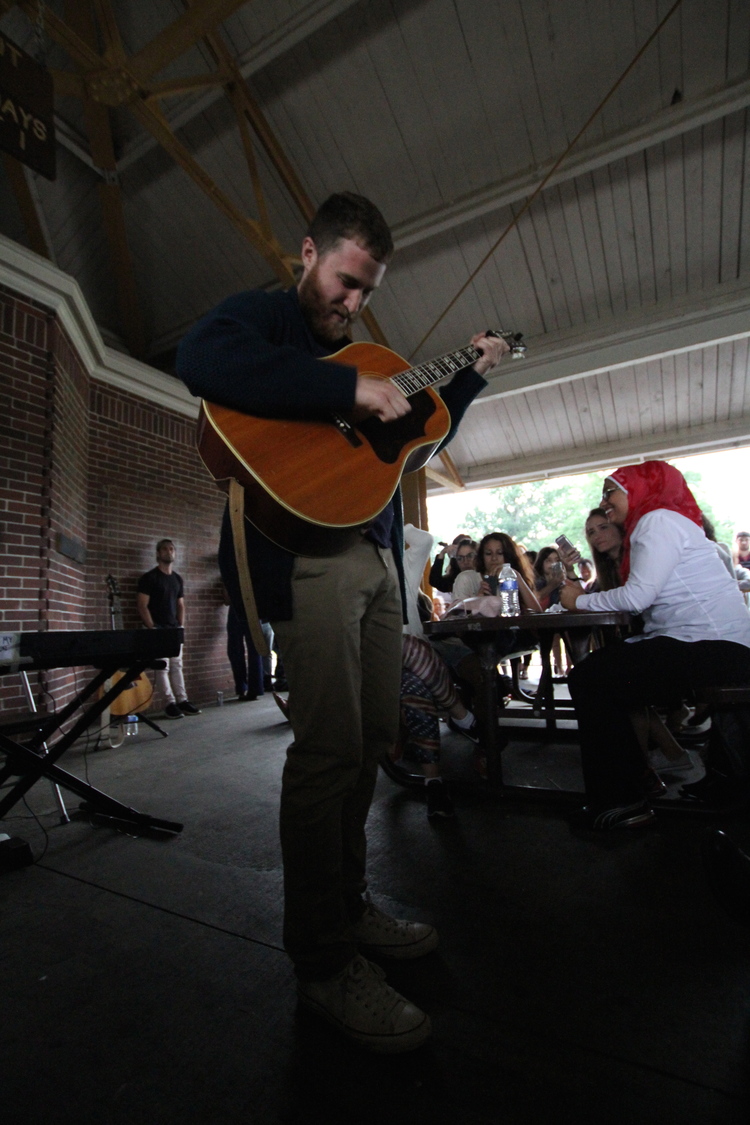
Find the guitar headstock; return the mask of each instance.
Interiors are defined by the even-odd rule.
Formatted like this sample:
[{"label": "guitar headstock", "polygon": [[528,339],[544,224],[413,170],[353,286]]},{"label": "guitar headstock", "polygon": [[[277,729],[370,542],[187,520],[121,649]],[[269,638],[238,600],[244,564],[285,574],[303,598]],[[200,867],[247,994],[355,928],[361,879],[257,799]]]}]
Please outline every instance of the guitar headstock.
[{"label": "guitar headstock", "polygon": [[527,349],[526,345],[522,343],[523,334],[519,333],[509,332],[501,329],[495,330],[489,329],[486,333],[487,336],[493,336],[503,338],[510,348],[510,357],[514,359],[524,358]]},{"label": "guitar headstock", "polygon": [[121,594],[118,582],[111,574],[107,574],[105,581],[107,586],[109,599],[111,623],[113,628],[118,629],[123,629],[123,617],[121,605]]},{"label": "guitar headstock", "polygon": [[107,574],[105,581],[107,586],[109,599],[111,604],[115,601],[113,600],[121,597],[121,593],[117,579],[110,574]]}]

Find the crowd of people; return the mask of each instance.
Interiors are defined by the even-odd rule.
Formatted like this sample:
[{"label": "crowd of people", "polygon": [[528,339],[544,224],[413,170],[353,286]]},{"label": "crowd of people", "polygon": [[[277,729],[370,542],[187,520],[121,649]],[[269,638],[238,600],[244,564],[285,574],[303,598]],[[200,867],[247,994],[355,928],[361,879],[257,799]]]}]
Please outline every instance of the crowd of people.
[{"label": "crowd of people", "polygon": [[[750,618],[743,594],[749,589],[750,533],[738,532],[732,549],[716,541],[712,525],[699,508],[682,475],[664,461],[623,468],[605,482],[601,506],[590,510],[583,525],[587,556],[564,538],[534,550],[518,544],[504,532],[492,531],[478,541],[460,532],[451,543],[441,543],[428,577],[435,591],[433,617],[443,616],[468,599],[493,595],[502,566],[511,565],[517,579],[521,612],[542,612],[554,607],[584,610],[625,610],[634,615],[634,635],[629,641],[590,653],[590,658],[575,665],[558,635],[553,643],[554,674],[568,679],[580,729],[587,802],[577,819],[581,826],[597,829],[644,824],[654,818],[649,799],[667,788],[649,765],[648,750],[657,748],[670,760],[685,756],[673,733],[688,713],[686,706],[704,686],[749,683]],[[737,785],[709,761],[706,778],[683,787],[683,795],[697,800]],[[450,662],[454,682],[464,687],[464,700],[470,699],[470,684],[463,683],[456,661]],[[428,815],[451,815],[450,801],[428,807]],[[408,741],[410,716],[402,703],[402,719]],[[431,757],[434,778],[439,762],[438,746]],[[451,642],[443,640],[436,645],[441,656]],[[527,676],[528,655],[520,674]]]}]

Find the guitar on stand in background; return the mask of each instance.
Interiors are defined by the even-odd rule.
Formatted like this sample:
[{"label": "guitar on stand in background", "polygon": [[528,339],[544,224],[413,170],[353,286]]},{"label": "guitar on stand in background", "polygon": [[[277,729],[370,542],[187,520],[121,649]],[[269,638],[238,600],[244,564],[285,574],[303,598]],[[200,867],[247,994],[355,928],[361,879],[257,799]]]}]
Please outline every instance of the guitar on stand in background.
[{"label": "guitar on stand in background", "polygon": [[[166,731],[145,716],[144,712],[150,704],[153,693],[153,687],[146,674],[142,673],[124,689],[107,709],[102,713],[99,738],[99,742],[107,742],[112,749],[119,748],[129,734],[135,735],[138,730],[138,722],[142,721],[164,737],[168,736]],[[123,630],[123,619],[121,603],[121,594],[117,580],[111,575],[107,575],[106,579],[109,601],[111,626],[113,630]],[[104,684],[103,692],[107,690],[122,677],[124,673],[118,672]],[[118,732],[116,740],[112,738],[113,715],[117,722]]]}]

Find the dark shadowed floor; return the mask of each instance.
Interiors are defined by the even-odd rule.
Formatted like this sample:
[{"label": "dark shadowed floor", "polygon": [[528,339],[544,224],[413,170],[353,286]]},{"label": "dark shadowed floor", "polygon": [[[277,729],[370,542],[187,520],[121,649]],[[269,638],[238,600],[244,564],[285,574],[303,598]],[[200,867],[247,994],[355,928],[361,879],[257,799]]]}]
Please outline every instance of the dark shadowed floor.
[{"label": "dark shadowed floor", "polygon": [[[455,779],[456,820],[429,823],[420,797],[381,775],[369,824],[371,894],[394,914],[433,921],[441,932],[439,950],[420,961],[388,967],[389,982],[430,1012],[435,1034],[429,1045],[402,1057],[369,1056],[296,1007],[293,974],[281,947],[282,881],[276,823],[280,776],[289,729],[269,696],[255,703],[208,706],[199,717],[166,724],[167,740],[143,727],[118,750],[71,749],[60,764],[137,809],[185,823],[183,834],[169,839],[137,838],[78,819],[61,827],[49,784],[38,783],[28,800],[40,823],[20,804],[0,829],[29,841],[38,864],[0,876],[0,929],[3,1001],[0,1010],[0,1118],[5,1125],[370,1125],[534,1125],[671,1123],[733,1125],[748,1121],[750,935],[725,918],[710,896],[700,865],[700,841],[706,821],[665,814],[655,827],[589,839],[571,834],[562,807],[498,800],[472,772],[468,744],[446,733],[446,772]],[[513,743],[503,756],[509,777],[555,787],[577,778],[576,749],[569,744],[544,744],[533,736]],[[741,820],[717,819],[742,844],[750,845],[750,828]]]}]

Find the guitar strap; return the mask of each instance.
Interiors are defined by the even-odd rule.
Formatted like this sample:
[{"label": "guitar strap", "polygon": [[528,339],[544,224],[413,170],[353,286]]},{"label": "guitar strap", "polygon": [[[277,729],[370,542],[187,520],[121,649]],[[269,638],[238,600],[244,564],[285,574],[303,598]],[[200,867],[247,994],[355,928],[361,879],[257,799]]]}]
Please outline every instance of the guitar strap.
[{"label": "guitar strap", "polygon": [[229,506],[234,548],[243,603],[246,617],[255,649],[262,658],[271,654],[260,624],[248,563],[244,525],[244,488],[236,479],[231,478],[229,484]]}]

